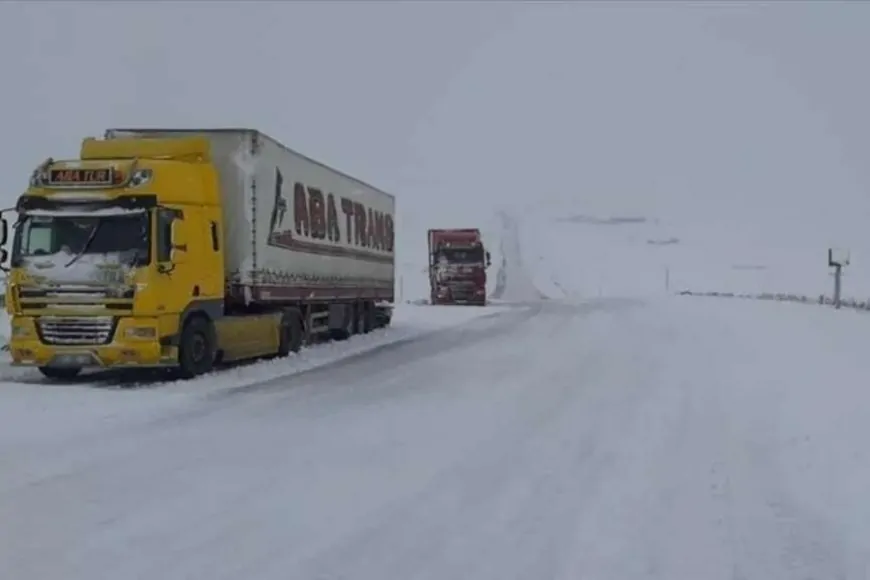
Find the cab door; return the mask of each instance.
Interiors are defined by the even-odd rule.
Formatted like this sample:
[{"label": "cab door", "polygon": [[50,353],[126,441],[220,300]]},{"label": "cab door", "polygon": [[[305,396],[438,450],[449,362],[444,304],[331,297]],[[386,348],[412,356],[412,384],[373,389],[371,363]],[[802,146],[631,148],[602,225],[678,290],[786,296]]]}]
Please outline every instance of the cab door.
[{"label": "cab door", "polygon": [[190,235],[191,208],[177,207],[160,207],[155,210],[155,275],[150,285],[154,291],[149,294],[154,302],[153,306],[158,316],[161,336],[167,336],[178,332],[180,315],[195,298],[197,292],[191,282],[194,278],[195,258],[194,254],[195,236]]}]

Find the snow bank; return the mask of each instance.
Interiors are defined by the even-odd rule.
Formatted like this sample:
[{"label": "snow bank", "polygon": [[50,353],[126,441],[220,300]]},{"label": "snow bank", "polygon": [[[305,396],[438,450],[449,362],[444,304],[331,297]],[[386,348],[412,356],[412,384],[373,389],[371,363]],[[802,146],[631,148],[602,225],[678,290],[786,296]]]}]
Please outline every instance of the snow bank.
[{"label": "snow bank", "polygon": [[[315,345],[284,359],[260,362],[218,371],[209,376],[190,381],[160,384],[176,390],[182,387],[199,391],[203,388],[219,388],[252,384],[285,376],[333,363],[346,357],[358,355],[385,345],[417,337],[430,332],[463,324],[480,317],[496,314],[508,310],[507,306],[474,307],[470,306],[425,306],[402,304],[395,308],[393,321],[390,327],[344,341]],[[0,388],[9,389],[10,382],[39,379],[39,373],[33,369],[10,367],[8,355],[3,353],[3,362],[0,366],[0,381],[7,381]],[[8,329],[8,319],[3,316],[4,328]],[[74,389],[75,385],[68,385],[64,388]]]},{"label": "snow bank", "polygon": [[11,333],[11,329],[9,316],[4,308],[0,313],[0,347],[5,351],[8,344],[9,337]]},{"label": "snow bank", "polygon": [[217,389],[247,386],[282,377],[291,377],[296,374],[323,366],[391,344],[415,338],[433,331],[457,326],[483,316],[499,313],[508,309],[504,306],[471,307],[455,306],[436,306],[403,304],[397,306],[391,326],[365,335],[353,337],[349,340],[318,345],[305,349],[298,354],[282,359],[222,370],[207,377],[176,383],[168,388],[182,388],[199,392],[204,388]]},{"label": "snow bank", "polygon": [[503,211],[498,213],[502,224],[501,237],[499,247],[499,261],[494,263],[497,269],[496,278],[496,285],[492,294],[493,298],[507,302],[529,302],[540,301],[548,296],[539,289],[534,277],[527,268],[522,236],[517,220],[509,212]]}]

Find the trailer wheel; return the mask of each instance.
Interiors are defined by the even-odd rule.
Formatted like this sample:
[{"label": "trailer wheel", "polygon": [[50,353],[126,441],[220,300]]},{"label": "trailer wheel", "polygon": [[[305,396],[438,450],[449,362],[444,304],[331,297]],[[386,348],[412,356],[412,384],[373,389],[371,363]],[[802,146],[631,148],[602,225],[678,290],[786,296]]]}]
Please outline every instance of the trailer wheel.
[{"label": "trailer wheel", "polygon": [[214,368],[216,344],[216,337],[213,325],[208,319],[198,316],[186,323],[181,335],[179,347],[179,373],[181,378],[189,379],[210,371]]},{"label": "trailer wheel", "polygon": [[387,328],[391,323],[392,313],[390,309],[386,308],[374,307],[374,314],[375,328],[378,329]]},{"label": "trailer wheel", "polygon": [[376,328],[375,311],[374,304],[366,302],[360,304],[360,322],[359,331],[362,335],[370,332]]},{"label": "trailer wheel", "polygon": [[287,356],[292,352],[296,353],[300,351],[303,341],[303,333],[301,317],[298,311],[292,310],[284,311],[280,325],[280,338],[277,356],[282,358]]},{"label": "trailer wheel", "polygon": [[78,367],[40,367],[38,369],[43,376],[49,379],[56,380],[70,380],[78,376],[82,369]]},{"label": "trailer wheel", "polygon": [[354,308],[355,316],[355,321],[353,330],[355,334],[363,334],[367,332],[366,325],[366,310],[365,303],[361,302],[356,304]]},{"label": "trailer wheel", "polygon": [[341,328],[334,328],[330,329],[329,333],[331,340],[338,341],[342,341],[351,338],[356,332],[356,324],[357,326],[356,316],[357,304],[349,304],[346,306],[345,317],[346,319],[345,326]]}]

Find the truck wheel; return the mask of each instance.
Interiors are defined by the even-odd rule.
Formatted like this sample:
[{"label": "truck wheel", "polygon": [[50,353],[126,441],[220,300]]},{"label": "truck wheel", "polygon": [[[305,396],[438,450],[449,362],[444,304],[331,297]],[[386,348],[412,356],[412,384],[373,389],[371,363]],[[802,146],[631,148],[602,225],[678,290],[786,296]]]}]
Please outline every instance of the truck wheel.
[{"label": "truck wheel", "polygon": [[38,369],[43,376],[49,379],[56,380],[70,380],[78,376],[82,369],[77,367],[40,367]]},{"label": "truck wheel", "polygon": [[333,328],[329,330],[330,339],[334,341],[341,341],[346,340],[353,336],[356,332],[356,311],[357,307],[354,303],[346,306],[346,310],[345,314],[347,319],[344,328]]},{"label": "truck wheel", "polygon": [[179,354],[180,374],[181,378],[188,379],[211,371],[214,367],[216,340],[214,329],[210,321],[200,316],[192,319],[186,324],[182,333],[179,348]]},{"label": "truck wheel", "polygon": [[361,328],[360,333],[363,334],[370,332],[376,328],[375,311],[374,305],[370,303],[363,303],[360,305],[361,323]]},{"label": "truck wheel", "polygon": [[375,308],[374,311],[375,328],[380,329],[387,328],[391,324],[391,320],[392,314],[391,310],[386,308]]},{"label": "truck wheel", "polygon": [[300,351],[303,341],[303,332],[300,314],[294,310],[284,312],[280,325],[280,338],[277,356],[282,358],[288,356],[291,352],[295,353]]}]

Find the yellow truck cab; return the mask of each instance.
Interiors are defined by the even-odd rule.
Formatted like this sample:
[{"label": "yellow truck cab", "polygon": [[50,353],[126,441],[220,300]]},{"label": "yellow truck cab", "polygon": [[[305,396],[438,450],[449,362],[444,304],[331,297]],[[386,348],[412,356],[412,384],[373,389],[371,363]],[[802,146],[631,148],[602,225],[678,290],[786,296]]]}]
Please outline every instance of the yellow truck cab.
[{"label": "yellow truck cab", "polygon": [[[155,136],[144,130],[110,130],[105,139],[84,138],[79,159],[67,161],[48,159],[33,171],[27,191],[19,198],[7,282],[6,307],[11,319],[10,353],[15,365],[38,367],[50,379],[72,378],[84,369],[167,368],[186,378],[210,371],[219,362],[285,355],[317,337],[341,338],[388,324],[393,274],[392,247],[388,255],[373,248],[354,248],[358,254],[347,253],[354,237],[339,231],[328,240],[314,238],[291,247],[275,242],[275,223],[269,229],[269,205],[281,201],[273,181],[294,170],[286,164],[314,163],[320,171],[296,172],[295,178],[310,181],[302,187],[332,189],[341,197],[369,196],[392,211],[393,197],[351,190],[357,185],[348,181],[347,192],[334,176],[348,177],[301,156],[254,130],[161,131]],[[298,223],[301,210],[297,186],[295,203],[283,203],[290,223]],[[331,281],[316,288],[306,280],[312,276],[332,275]],[[366,273],[367,263],[390,267]],[[246,153],[245,165],[238,162],[239,151]]]}]

